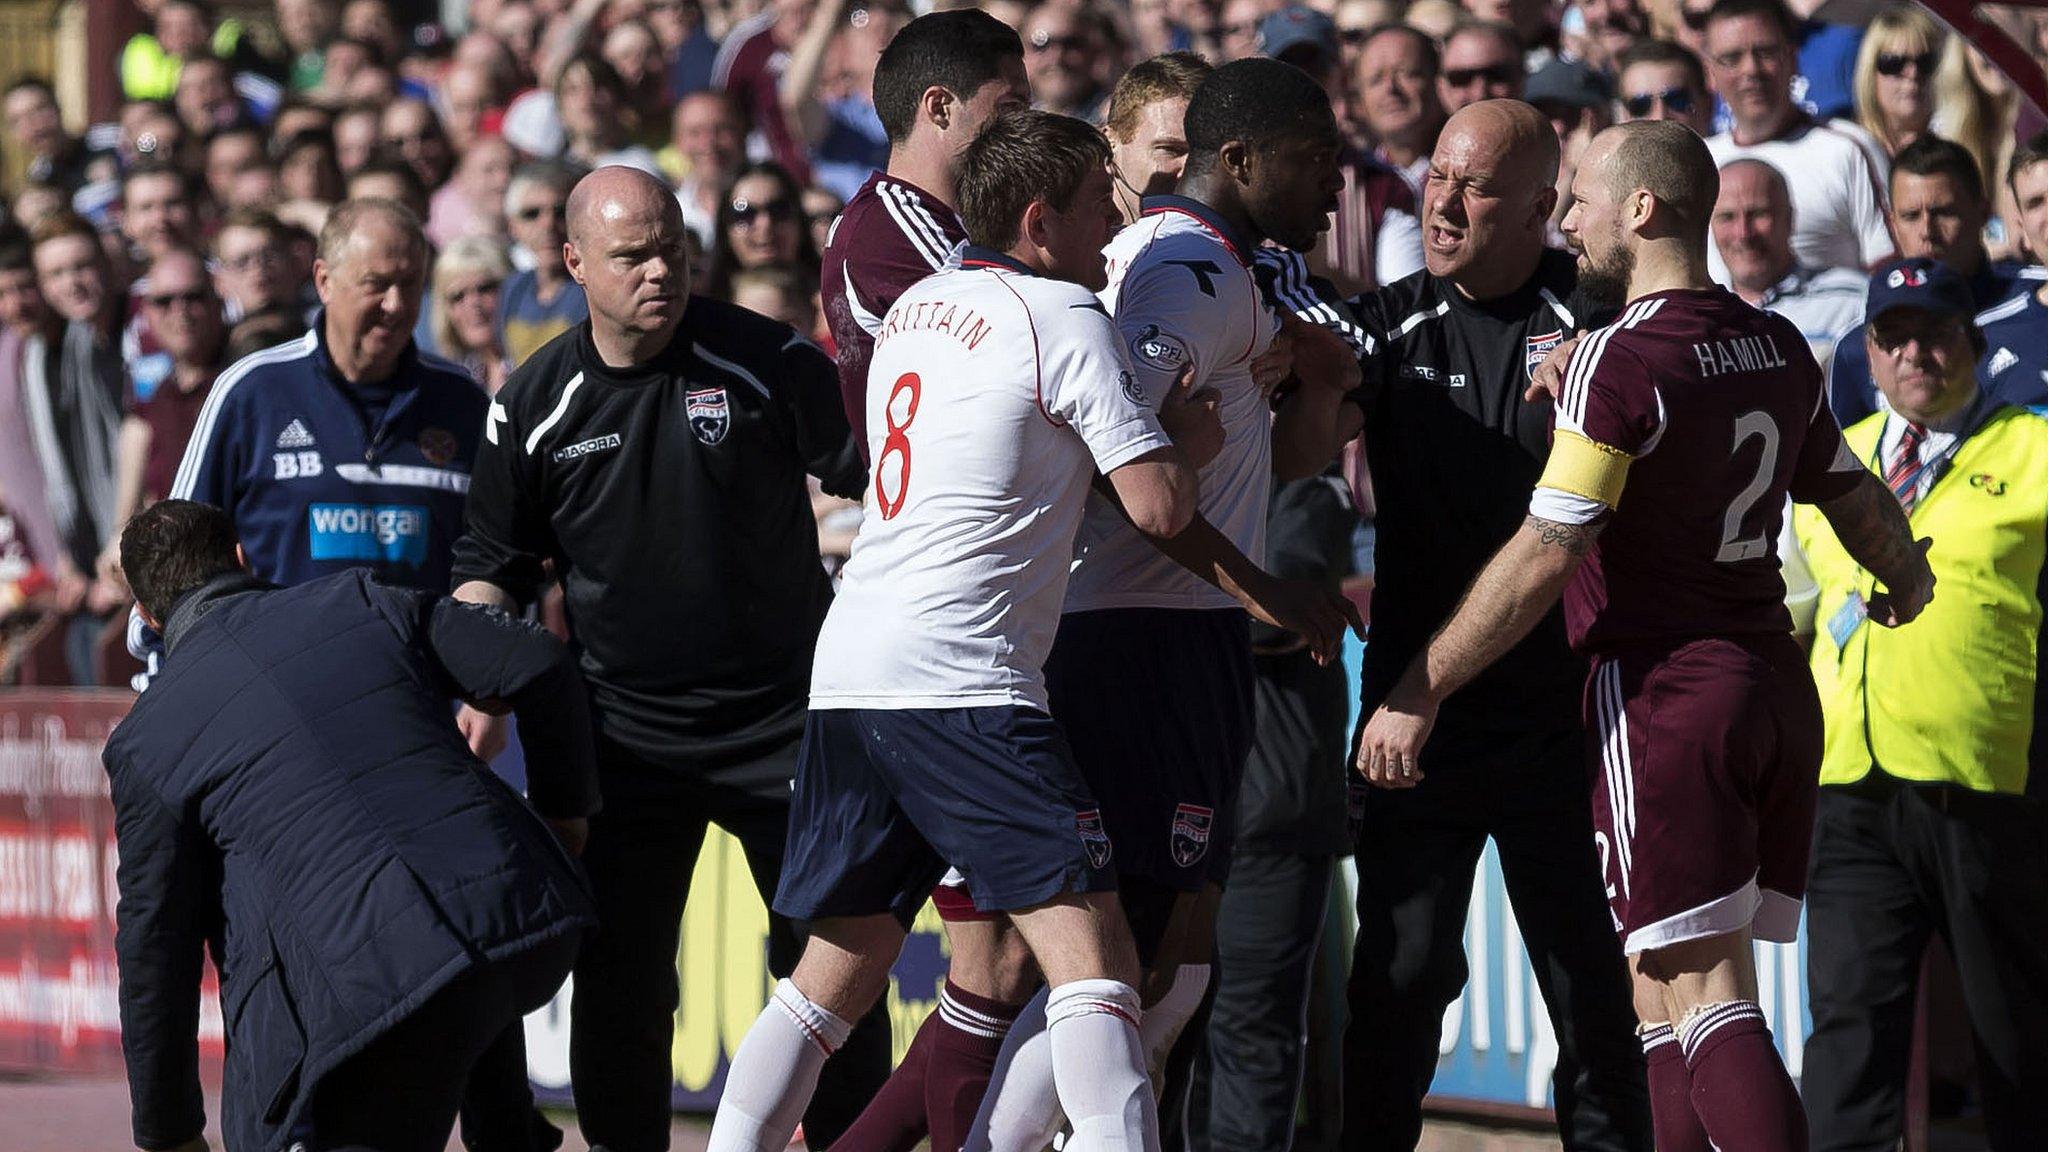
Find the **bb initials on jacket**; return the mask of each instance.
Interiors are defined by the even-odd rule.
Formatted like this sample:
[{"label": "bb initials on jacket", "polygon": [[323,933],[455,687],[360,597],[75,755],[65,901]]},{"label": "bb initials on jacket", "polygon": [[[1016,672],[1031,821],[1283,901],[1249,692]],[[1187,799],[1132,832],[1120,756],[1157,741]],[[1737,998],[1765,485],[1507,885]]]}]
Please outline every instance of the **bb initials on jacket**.
[{"label": "bb initials on jacket", "polygon": [[1692,347],[1699,362],[1703,378],[1734,373],[1755,372],[1784,367],[1788,363],[1777,347],[1773,337],[1766,335],[1742,337],[1706,343],[1694,343]]}]

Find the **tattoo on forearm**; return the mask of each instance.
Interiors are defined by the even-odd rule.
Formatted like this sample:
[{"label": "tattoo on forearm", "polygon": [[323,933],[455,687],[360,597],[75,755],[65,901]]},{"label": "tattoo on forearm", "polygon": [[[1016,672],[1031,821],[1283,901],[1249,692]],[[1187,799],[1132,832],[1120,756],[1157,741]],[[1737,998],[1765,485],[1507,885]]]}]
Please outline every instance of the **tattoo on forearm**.
[{"label": "tattoo on forearm", "polygon": [[1908,518],[1893,492],[1874,475],[1866,475],[1852,491],[1820,507],[1845,549],[1863,568],[1888,585],[1908,577],[1914,568],[1916,548]]},{"label": "tattoo on forearm", "polygon": [[1572,556],[1584,556],[1590,551],[1599,534],[1597,526],[1568,524],[1531,515],[1526,518],[1525,524],[1538,532],[1542,543],[1562,548]]}]

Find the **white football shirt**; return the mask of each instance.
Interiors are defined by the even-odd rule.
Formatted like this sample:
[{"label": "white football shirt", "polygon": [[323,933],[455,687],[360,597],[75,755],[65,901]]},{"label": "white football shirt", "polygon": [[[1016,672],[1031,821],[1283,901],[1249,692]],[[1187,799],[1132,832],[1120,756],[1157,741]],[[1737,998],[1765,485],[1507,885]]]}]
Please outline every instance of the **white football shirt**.
[{"label": "white football shirt", "polygon": [[[1226,438],[1221,453],[1200,471],[1200,512],[1255,563],[1263,560],[1266,517],[1272,482],[1270,408],[1251,377],[1249,364],[1269,348],[1280,321],[1264,301],[1252,273],[1253,250],[1201,202],[1177,196],[1147,197],[1144,215],[1121,231],[1105,249],[1111,279],[1101,298],[1114,317],[1145,402],[1154,412],[1162,405],[1185,363],[1193,362],[1193,387],[1216,389]],[[1092,493],[1075,549],[1074,569],[1066,600],[1066,612],[1127,607],[1236,608],[1235,600],[1164,556],[1105,498]]]},{"label": "white football shirt", "polygon": [[872,469],[863,522],[817,644],[810,699],[812,708],[914,709],[1021,705],[1047,710],[1042,667],[1056,634],[1076,534],[1092,478],[1170,444],[1122,354],[1118,334],[1097,299],[1082,286],[1032,275],[1005,256],[969,247],[962,265],[935,273],[902,294],[883,318],[869,372],[865,414]]}]

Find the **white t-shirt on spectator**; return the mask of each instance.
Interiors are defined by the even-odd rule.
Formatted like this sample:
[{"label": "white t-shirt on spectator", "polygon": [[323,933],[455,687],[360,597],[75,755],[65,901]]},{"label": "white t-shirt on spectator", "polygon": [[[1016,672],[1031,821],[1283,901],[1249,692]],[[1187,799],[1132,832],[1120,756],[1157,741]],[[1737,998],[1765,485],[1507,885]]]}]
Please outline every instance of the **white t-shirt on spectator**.
[{"label": "white t-shirt on spectator", "polygon": [[1827,365],[1840,338],[1863,321],[1869,278],[1860,272],[1844,268],[1824,269],[1797,267],[1782,280],[1765,292],[1758,306],[1784,316],[1798,325],[1818,364]]},{"label": "white t-shirt on spectator", "polygon": [[[1836,125],[1801,120],[1775,138],[1748,146],[1736,145],[1732,130],[1706,140],[1717,166],[1723,167],[1738,159],[1756,159],[1771,164],[1786,180],[1793,210],[1792,246],[1800,264],[1808,267],[1864,269],[1891,255],[1896,250],[1886,222],[1885,174],[1877,169],[1859,140]],[[1709,245],[1709,275],[1718,283],[1727,284],[1730,277],[1716,247]]]}]

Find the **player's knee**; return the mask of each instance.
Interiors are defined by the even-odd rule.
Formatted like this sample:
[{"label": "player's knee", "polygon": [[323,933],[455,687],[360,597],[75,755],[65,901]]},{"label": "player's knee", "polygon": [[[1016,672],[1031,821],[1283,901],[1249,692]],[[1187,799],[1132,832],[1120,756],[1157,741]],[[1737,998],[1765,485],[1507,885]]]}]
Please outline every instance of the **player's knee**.
[{"label": "player's knee", "polygon": [[813,1003],[845,1019],[859,1019],[886,991],[890,971],[905,934],[900,925],[890,915],[826,919],[813,923],[810,938],[790,980]]},{"label": "player's knee", "polygon": [[1664,985],[1655,979],[1641,972],[1636,972],[1631,975],[1632,997],[1636,1018],[1644,1024],[1671,1023],[1671,1014]]},{"label": "player's knee", "polygon": [[1661,994],[1661,1016],[1643,1016],[1647,1022],[1661,1018],[1677,1025],[1681,1018],[1699,1006],[1735,1000],[1753,1000],[1757,994],[1749,933],[1742,931],[1684,941],[1648,950],[1636,957],[1638,1013],[1642,1013],[1644,992],[1640,989],[1645,980],[1655,985]]},{"label": "player's knee", "polygon": [[951,954],[949,977],[962,990],[1002,1003],[1017,1004],[1027,1000],[1040,981],[1039,971],[1024,936],[1005,918],[996,920],[952,922],[946,926]]},{"label": "player's knee", "polygon": [[1055,987],[1075,980],[1110,979],[1135,988],[1140,972],[1137,951],[1115,892],[1067,893],[1029,909],[1014,912],[1011,917],[1027,941],[1047,984]]}]

